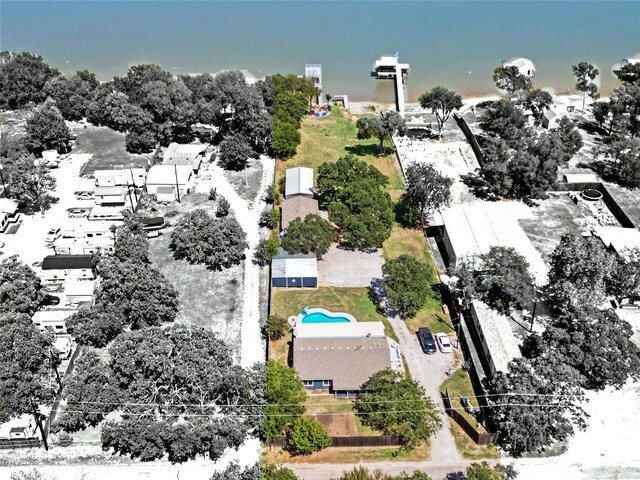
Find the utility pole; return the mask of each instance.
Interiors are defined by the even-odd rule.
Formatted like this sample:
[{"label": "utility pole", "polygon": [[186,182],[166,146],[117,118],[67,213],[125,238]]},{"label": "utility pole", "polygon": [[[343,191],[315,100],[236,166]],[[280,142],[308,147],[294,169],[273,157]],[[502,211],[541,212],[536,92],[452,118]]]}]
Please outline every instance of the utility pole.
[{"label": "utility pole", "polygon": [[55,373],[58,385],[58,392],[59,394],[62,390],[62,386],[60,376],[57,368],[58,360],[56,357],[56,355],[53,350],[50,351],[51,357],[51,367],[52,369]]},{"label": "utility pole", "polygon": [[136,199],[136,206],[138,203],[138,196],[137,196],[135,180],[133,174],[131,164],[129,164],[130,173],[134,190],[134,194]]},{"label": "utility pole", "polygon": [[174,165],[174,169],[176,184],[177,197],[177,201],[180,203],[181,201],[180,196],[180,192],[178,179],[177,170],[177,165]]},{"label": "utility pole", "polygon": [[3,194],[5,198],[9,198],[7,194],[6,187],[4,179],[2,172],[3,170],[3,166],[4,165],[0,164],[0,179],[2,183],[3,190]]},{"label": "utility pole", "polygon": [[30,402],[33,410],[33,414],[38,427],[41,434],[42,441],[46,451],[48,451],[48,445],[47,440],[42,423],[42,415],[37,409],[34,401],[30,398]]}]

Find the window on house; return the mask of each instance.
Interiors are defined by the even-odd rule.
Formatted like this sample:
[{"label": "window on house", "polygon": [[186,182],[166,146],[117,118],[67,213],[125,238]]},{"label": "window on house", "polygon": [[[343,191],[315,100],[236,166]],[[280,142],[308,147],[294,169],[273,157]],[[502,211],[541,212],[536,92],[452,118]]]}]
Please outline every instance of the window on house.
[{"label": "window on house", "polygon": [[304,380],[303,383],[304,386],[313,386],[314,382],[309,380]]},{"label": "window on house", "polygon": [[329,380],[323,380],[322,383],[323,387],[330,387],[331,385],[331,381]]}]

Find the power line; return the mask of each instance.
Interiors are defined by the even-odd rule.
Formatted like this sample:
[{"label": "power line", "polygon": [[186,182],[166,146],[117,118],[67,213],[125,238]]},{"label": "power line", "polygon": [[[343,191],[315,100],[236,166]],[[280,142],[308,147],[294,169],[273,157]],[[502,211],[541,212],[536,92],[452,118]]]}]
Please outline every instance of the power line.
[{"label": "power line", "polygon": [[[168,405],[160,403],[146,402],[141,403],[121,402],[80,401],[66,401],[67,404],[80,405],[110,405],[133,406],[154,406],[165,407],[169,406],[182,407],[213,408],[260,407],[268,407],[305,406],[323,406],[327,403],[320,403],[258,404],[216,404],[212,405],[192,404]],[[468,397],[479,398],[484,398],[508,396],[565,398],[563,397],[578,398],[586,397],[584,394],[548,394],[526,393],[519,393],[514,392],[510,393],[499,393],[483,395],[471,395]],[[366,401],[359,401],[358,404],[377,404],[396,403],[419,402],[424,401],[420,399],[418,400],[388,400]],[[459,395],[460,398],[465,395]]]}]

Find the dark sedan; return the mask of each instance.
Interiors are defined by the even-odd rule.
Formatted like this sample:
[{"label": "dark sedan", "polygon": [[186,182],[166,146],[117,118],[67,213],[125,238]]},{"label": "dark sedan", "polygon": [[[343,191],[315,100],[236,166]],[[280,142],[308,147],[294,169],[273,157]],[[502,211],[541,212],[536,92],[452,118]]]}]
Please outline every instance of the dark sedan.
[{"label": "dark sedan", "polygon": [[434,354],[437,350],[436,343],[430,329],[425,327],[422,327],[418,329],[417,335],[421,345],[425,353],[430,354]]}]

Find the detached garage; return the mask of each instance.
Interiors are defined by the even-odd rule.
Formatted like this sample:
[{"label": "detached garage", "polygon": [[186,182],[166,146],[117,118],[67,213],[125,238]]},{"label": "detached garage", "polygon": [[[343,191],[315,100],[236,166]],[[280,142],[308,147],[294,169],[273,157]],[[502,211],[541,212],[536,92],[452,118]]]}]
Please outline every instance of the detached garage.
[{"label": "detached garage", "polygon": [[291,255],[282,248],[272,262],[272,287],[318,287],[318,276],[317,259],[314,254],[305,254]]}]

